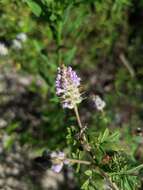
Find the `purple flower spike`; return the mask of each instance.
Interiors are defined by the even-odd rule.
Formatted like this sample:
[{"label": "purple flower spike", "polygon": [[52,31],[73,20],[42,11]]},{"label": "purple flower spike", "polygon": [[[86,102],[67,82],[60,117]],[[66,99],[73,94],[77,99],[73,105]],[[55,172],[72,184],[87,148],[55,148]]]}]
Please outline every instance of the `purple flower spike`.
[{"label": "purple flower spike", "polygon": [[71,67],[69,67],[63,66],[58,68],[58,73],[56,79],[56,94],[60,97],[61,97],[63,108],[66,108],[73,109],[77,103],[78,105],[82,100],[81,95],[79,91],[80,82],[81,80],[77,75],[75,71],[73,71]]}]

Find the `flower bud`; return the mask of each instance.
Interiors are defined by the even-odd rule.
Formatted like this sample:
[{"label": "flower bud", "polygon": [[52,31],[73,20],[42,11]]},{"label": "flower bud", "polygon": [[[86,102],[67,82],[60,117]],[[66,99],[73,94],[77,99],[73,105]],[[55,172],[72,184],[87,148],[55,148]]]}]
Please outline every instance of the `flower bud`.
[{"label": "flower bud", "polygon": [[106,103],[99,97],[101,96],[95,95],[97,96],[93,96],[93,101],[95,106],[98,111],[103,111],[103,110],[106,105]]}]

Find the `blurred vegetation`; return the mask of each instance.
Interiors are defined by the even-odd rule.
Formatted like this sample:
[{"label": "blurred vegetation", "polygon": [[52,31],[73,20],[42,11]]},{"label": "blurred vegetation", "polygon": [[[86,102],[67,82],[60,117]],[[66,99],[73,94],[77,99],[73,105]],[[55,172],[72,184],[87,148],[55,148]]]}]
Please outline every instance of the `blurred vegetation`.
[{"label": "blurred vegetation", "polygon": [[[8,55],[4,56],[0,56],[0,76],[6,75],[7,92],[10,92],[12,95],[5,94],[5,87],[2,86],[2,81],[1,79],[0,98],[0,119],[7,120],[7,126],[1,129],[1,133],[6,132],[9,136],[5,148],[10,148],[17,139],[22,145],[26,145],[39,153],[45,149],[66,149],[67,152],[66,134],[69,126],[76,122],[75,118],[72,113],[67,110],[62,110],[55,92],[55,80],[58,64],[63,63],[67,65],[72,65],[78,72],[81,77],[85,99],[83,103],[80,107],[81,116],[83,121],[91,126],[88,130],[88,134],[104,131],[106,126],[113,131],[117,129],[121,132],[121,145],[131,157],[133,161],[139,164],[143,162],[143,152],[140,147],[143,143],[143,130],[142,126],[143,120],[143,68],[142,64],[143,56],[143,25],[142,21],[143,17],[143,1],[131,0],[70,0],[61,0],[57,1],[47,0],[36,1],[30,0],[1,0],[0,5],[0,43],[4,43],[8,50]],[[100,94],[106,102],[107,106],[104,115],[104,119],[93,107],[91,97],[94,94]],[[13,78],[15,75],[19,78],[24,76],[28,81],[28,77],[32,77],[29,84],[21,92],[18,85],[11,91],[8,82],[11,82],[10,86],[13,85]],[[14,48],[13,43],[19,33],[25,33],[28,39],[22,43],[22,48]],[[15,115],[9,118],[9,112]],[[9,73],[11,76],[9,80]]]}]

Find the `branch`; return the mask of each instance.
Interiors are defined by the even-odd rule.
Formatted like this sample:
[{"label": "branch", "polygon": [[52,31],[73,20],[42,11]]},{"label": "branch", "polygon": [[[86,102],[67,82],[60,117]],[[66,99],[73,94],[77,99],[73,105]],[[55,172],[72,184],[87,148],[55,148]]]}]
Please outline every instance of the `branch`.
[{"label": "branch", "polygon": [[[88,152],[88,153],[94,162],[96,161],[95,157],[92,152],[91,149],[91,147],[87,141],[87,139],[84,133],[83,128],[84,128],[81,122],[80,116],[78,110],[77,106],[75,106],[74,109],[77,120],[80,130],[80,135],[81,133],[80,139],[79,139],[82,146],[85,151]],[[119,190],[115,183],[113,183],[108,175],[109,174],[106,174],[103,170],[98,167],[100,166],[97,166],[97,167],[101,174],[107,181],[109,185],[112,189],[113,190]],[[81,132],[82,130],[83,132]]]}]

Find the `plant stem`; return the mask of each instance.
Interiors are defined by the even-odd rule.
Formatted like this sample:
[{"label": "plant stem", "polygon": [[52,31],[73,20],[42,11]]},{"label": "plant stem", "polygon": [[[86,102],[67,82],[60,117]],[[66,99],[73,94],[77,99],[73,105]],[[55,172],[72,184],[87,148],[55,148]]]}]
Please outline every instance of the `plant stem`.
[{"label": "plant stem", "polygon": [[68,161],[72,163],[76,163],[90,165],[91,163],[92,162],[82,160],[70,159],[65,159]]},{"label": "plant stem", "polygon": [[58,46],[57,51],[57,60],[58,66],[61,66],[62,62],[62,57],[61,50],[61,46]]},{"label": "plant stem", "polygon": [[81,130],[82,128],[83,130],[83,124],[82,126],[81,120],[79,114],[78,107],[75,105],[74,109],[77,120],[78,124]]},{"label": "plant stem", "polygon": [[128,60],[126,58],[124,54],[122,52],[122,55],[121,53],[119,57],[123,64],[127,69],[133,79],[135,76],[135,72]]},{"label": "plant stem", "polygon": [[111,188],[113,189],[111,190],[119,190],[119,189],[116,184],[112,182],[109,176],[102,170],[98,167],[101,174],[106,180]]},{"label": "plant stem", "polygon": [[[94,162],[95,162],[95,159],[93,153],[92,154],[90,146],[86,140],[85,134],[82,134],[81,132],[83,128],[83,125],[82,125],[78,109],[78,108],[75,104],[74,110],[77,120],[78,124],[80,128],[80,134],[82,135],[80,141],[81,144],[86,152],[88,152],[88,153]],[[107,181],[112,189],[113,190],[119,190],[117,186],[115,186],[117,185],[113,183],[110,178],[103,170],[98,167],[100,166],[97,166],[101,174]],[[83,142],[84,141],[86,142]],[[88,147],[90,148],[87,148]]]}]

